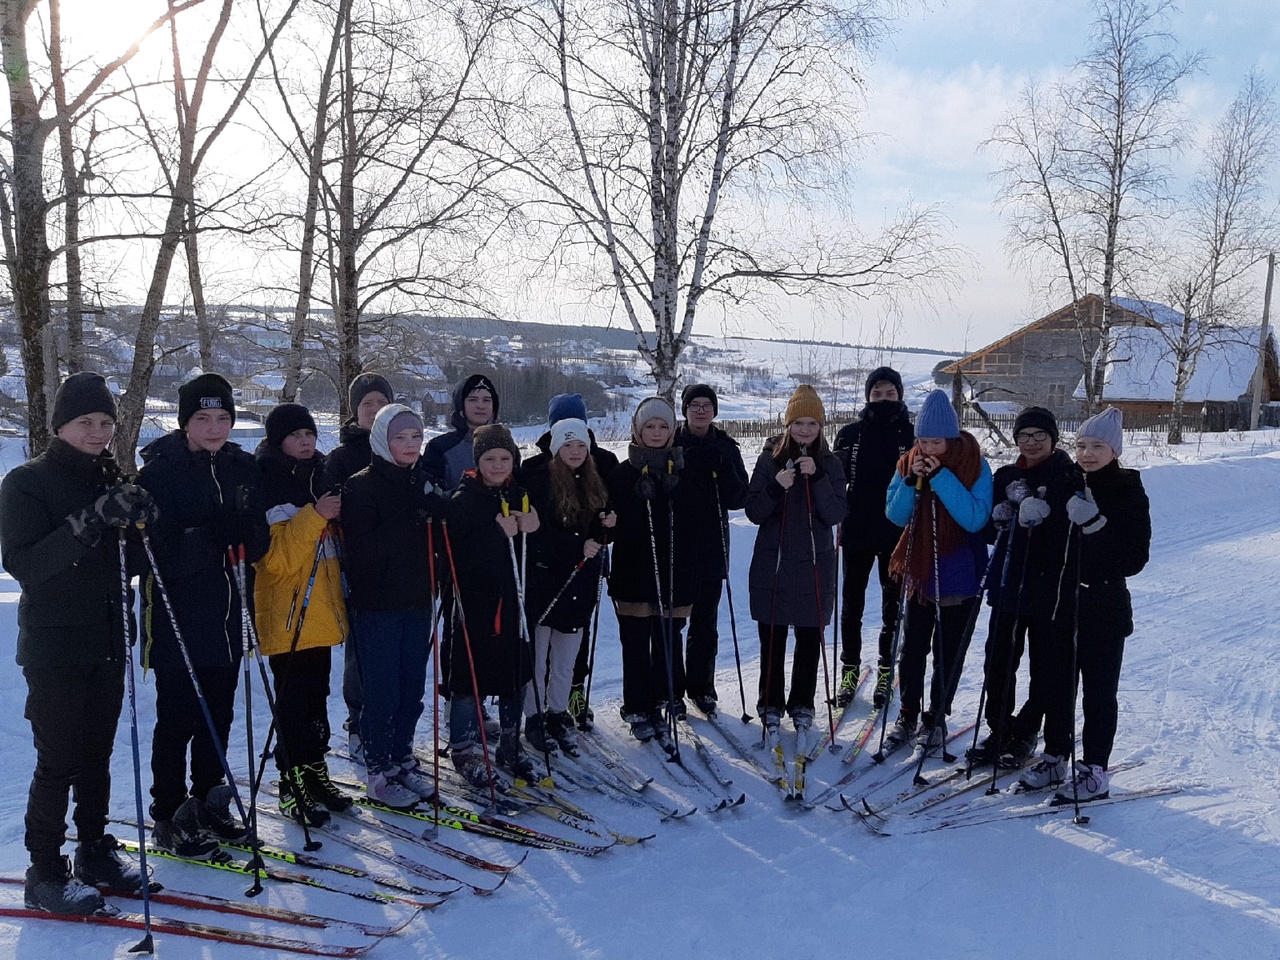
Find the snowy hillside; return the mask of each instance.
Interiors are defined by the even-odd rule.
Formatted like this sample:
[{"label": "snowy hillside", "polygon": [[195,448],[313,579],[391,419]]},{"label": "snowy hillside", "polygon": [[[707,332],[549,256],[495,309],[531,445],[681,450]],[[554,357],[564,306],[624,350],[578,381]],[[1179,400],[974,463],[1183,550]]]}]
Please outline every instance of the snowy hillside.
[{"label": "snowy hillside", "polygon": [[[1127,646],[1115,763],[1141,762],[1116,776],[1114,790],[1166,784],[1185,788],[1175,795],[1095,808],[1089,825],[1073,825],[1069,807],[1058,814],[906,836],[876,837],[853,814],[784,806],[777,793],[703,723],[699,727],[747,800],[740,808],[669,822],[586,789],[570,796],[619,832],[656,836],[637,846],[618,845],[594,858],[536,849],[492,897],[457,894],[372,950],[371,957],[644,960],[660,957],[760,960],[872,955],[878,958],[1259,958],[1280,957],[1280,649],[1275,585],[1280,581],[1280,431],[1207,437],[1173,450],[1127,436],[1125,461],[1140,468],[1151,499],[1155,534],[1149,567],[1133,581],[1136,629]],[[25,867],[22,817],[34,754],[21,708],[26,686],[13,660],[17,585],[0,578],[0,698],[0,753],[10,774],[0,786],[0,872],[13,877]],[[121,957],[138,936],[130,931],[0,919],[0,957],[75,960]],[[592,698],[605,739],[654,776],[654,795],[705,805],[705,796],[676,783],[656,757],[627,739],[616,713],[620,692],[616,623],[608,608],[603,612]],[[755,528],[739,514],[733,518],[732,579],[748,704],[757,680],[758,635],[746,612],[746,574]],[[265,902],[365,920],[402,912],[303,887],[268,883]],[[247,878],[162,861],[156,876],[170,886],[241,897]],[[727,603],[722,609],[719,689],[726,718],[749,738],[760,726],[742,727]],[[958,729],[976,715],[986,616],[972,645],[951,725]],[[156,953],[168,958],[288,955],[160,936]],[[113,811],[133,816],[133,784],[126,709],[117,738]],[[445,831],[446,843],[512,863],[525,849]],[[810,796],[849,768],[826,753],[810,767]],[[154,713],[154,686],[148,679],[138,697],[145,765]],[[521,821],[540,830],[595,840],[531,812]],[[264,833],[299,850],[302,840],[275,820],[264,820]],[[255,928],[316,941],[324,934],[261,923]],[[232,735],[234,762],[245,766],[241,718]],[[337,860],[354,856],[331,840],[318,855]],[[424,752],[431,744],[430,709],[417,735]],[[199,915],[209,922],[248,928],[244,919]],[[868,798],[874,806],[891,799],[902,782]],[[338,730],[343,708],[335,692],[330,715]],[[397,851],[414,856],[416,847],[396,840]]]}]

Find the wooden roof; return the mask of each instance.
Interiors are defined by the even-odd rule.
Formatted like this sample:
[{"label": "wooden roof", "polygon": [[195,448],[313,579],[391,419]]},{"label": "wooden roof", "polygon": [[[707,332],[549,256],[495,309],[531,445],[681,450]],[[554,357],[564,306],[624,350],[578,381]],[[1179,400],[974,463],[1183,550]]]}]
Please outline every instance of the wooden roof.
[{"label": "wooden roof", "polygon": [[[1092,313],[1093,304],[1101,305],[1103,299],[1097,294],[1089,294],[1077,301],[1066,305],[1049,314],[1013,331],[1009,334],[943,367],[940,372],[953,375],[962,371],[963,367],[975,360],[995,351],[1026,335],[1072,315],[1077,304],[1091,304],[1087,312]],[[1146,325],[1151,323],[1150,319],[1126,309],[1113,301],[1113,310],[1125,315],[1128,322]]]}]

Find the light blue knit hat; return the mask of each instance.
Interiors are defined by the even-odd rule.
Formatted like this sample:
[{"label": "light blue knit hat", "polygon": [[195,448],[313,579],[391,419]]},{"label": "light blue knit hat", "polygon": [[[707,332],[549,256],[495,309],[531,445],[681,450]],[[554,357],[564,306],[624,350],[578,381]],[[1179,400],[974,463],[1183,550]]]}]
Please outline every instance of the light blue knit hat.
[{"label": "light blue knit hat", "polygon": [[1076,432],[1077,439],[1089,437],[1103,441],[1113,450],[1116,457],[1121,456],[1123,444],[1123,416],[1119,409],[1109,406],[1107,409],[1083,422]]}]

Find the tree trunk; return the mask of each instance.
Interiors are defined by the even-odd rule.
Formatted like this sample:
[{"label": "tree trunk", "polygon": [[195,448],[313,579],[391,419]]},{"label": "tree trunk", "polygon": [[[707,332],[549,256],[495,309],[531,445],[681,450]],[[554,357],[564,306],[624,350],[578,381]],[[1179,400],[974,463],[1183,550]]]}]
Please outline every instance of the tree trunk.
[{"label": "tree trunk", "polygon": [[344,36],[349,34],[351,0],[341,0],[336,20],[329,53],[316,99],[316,113],[311,145],[308,151],[307,192],[299,257],[298,294],[290,327],[290,345],[284,368],[284,385],[281,397],[282,402],[295,402],[300,389],[307,323],[316,271],[315,248],[325,145],[329,126],[329,99],[334,69]]},{"label": "tree trunk", "polygon": [[199,362],[202,369],[209,370],[214,366],[213,337],[213,329],[208,313],[204,294],[199,252],[195,206],[193,198],[187,205],[185,217],[186,231],[183,240],[187,262],[189,287],[191,294],[198,339]]},{"label": "tree trunk", "polygon": [[45,366],[42,331],[51,318],[48,286],[51,255],[46,230],[47,202],[44,193],[43,147],[49,131],[39,116],[39,106],[32,83],[26,36],[26,21],[33,7],[25,0],[0,0],[0,48],[9,89],[13,159],[14,264],[11,274],[27,396],[27,421],[30,456],[43,452],[49,441],[48,412],[45,395]]},{"label": "tree trunk", "polygon": [[[342,108],[343,152],[341,161],[339,191],[339,227],[337,277],[337,307],[335,314],[339,355],[339,381],[348,385],[361,372],[360,349],[357,256],[358,243],[355,224],[355,185],[357,141],[354,88],[354,57],[349,4],[343,44],[343,75]],[[340,415],[344,420],[352,416],[345,390],[340,390]]]}]

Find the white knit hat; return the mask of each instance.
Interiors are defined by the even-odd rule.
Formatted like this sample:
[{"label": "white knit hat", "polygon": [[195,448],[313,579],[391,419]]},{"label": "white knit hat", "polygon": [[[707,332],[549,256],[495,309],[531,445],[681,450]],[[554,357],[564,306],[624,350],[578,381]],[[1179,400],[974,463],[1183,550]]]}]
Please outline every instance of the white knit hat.
[{"label": "white knit hat", "polygon": [[557,454],[562,446],[569,441],[578,440],[590,445],[590,441],[587,424],[582,420],[574,418],[568,418],[556,422],[551,428],[550,451],[553,457]]}]

